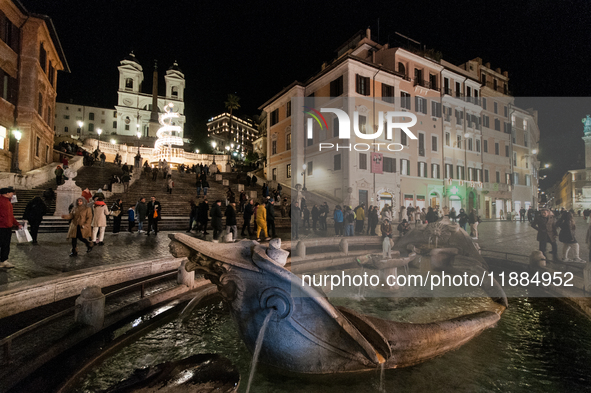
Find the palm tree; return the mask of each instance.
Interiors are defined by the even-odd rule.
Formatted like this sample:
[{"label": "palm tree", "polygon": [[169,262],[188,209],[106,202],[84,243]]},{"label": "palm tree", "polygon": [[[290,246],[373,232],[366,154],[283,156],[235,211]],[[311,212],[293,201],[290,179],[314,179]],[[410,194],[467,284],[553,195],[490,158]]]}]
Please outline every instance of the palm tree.
[{"label": "palm tree", "polygon": [[228,94],[228,98],[225,104],[226,109],[229,109],[230,113],[229,114],[230,116],[229,127],[230,135],[232,132],[231,128],[232,124],[232,114],[234,109],[238,109],[241,107],[240,106],[239,102],[240,98],[234,94]]}]

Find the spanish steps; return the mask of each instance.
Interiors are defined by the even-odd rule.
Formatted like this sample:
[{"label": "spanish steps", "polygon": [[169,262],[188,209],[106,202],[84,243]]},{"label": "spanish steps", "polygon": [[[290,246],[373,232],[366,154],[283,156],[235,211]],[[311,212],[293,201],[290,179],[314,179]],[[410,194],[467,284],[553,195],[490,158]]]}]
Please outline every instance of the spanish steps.
[{"label": "spanish steps", "polygon": [[[204,200],[203,192],[199,198],[196,194],[196,174],[182,173],[174,170],[172,175],[174,183],[172,194],[168,193],[165,181],[160,173],[157,180],[152,180],[151,175],[146,176],[143,172],[140,179],[130,186],[127,192],[112,195],[105,200],[109,209],[118,198],[123,200],[124,210],[122,214],[122,231],[127,230],[127,210],[143,196],[148,202],[151,196],[155,196],[162,206],[162,218],[159,224],[159,230],[188,230],[191,198],[197,205]],[[120,167],[112,163],[105,163],[104,167],[98,166],[82,167],[78,172],[75,182],[83,190],[87,187],[93,194],[100,188],[104,190],[113,174],[121,176],[123,172]],[[48,188],[57,189],[56,179],[30,190],[16,190],[18,202],[14,204],[14,214],[17,219],[21,219],[28,202],[37,196],[42,197],[43,192]],[[40,232],[66,232],[68,228],[68,220],[53,216],[55,209],[55,200],[49,205],[49,210],[40,227]],[[223,186],[223,181],[216,181],[216,175],[209,175],[208,180],[210,186],[207,197],[210,208],[217,199],[222,200],[222,212],[225,212],[226,193],[229,186]],[[223,180],[228,180],[231,188],[235,194],[237,205],[240,193],[238,189],[238,179],[243,185],[246,178],[246,172],[221,173]],[[275,212],[277,228],[290,228],[290,219],[281,217],[279,204],[276,204]],[[262,191],[261,178],[258,185],[244,187],[248,198],[249,191],[257,191],[257,196],[254,202],[262,200]],[[237,212],[237,223],[240,229],[243,222],[242,214]],[[112,220],[109,220],[107,231],[111,230]],[[290,199],[290,194],[283,191],[283,195]]]}]

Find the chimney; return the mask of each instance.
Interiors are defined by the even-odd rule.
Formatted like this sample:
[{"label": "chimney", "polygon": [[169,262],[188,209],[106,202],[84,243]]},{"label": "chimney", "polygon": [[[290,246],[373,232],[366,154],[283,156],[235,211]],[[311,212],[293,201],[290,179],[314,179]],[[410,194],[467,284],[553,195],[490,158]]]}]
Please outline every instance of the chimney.
[{"label": "chimney", "polygon": [[496,71],[497,73],[501,74],[502,73],[500,68],[497,68]]},{"label": "chimney", "polygon": [[508,72],[509,71],[503,71],[503,75],[506,77],[509,77]]},{"label": "chimney", "polygon": [[371,39],[371,30],[369,26],[366,30],[366,38]]},{"label": "chimney", "polygon": [[485,63],[485,67],[490,69],[491,65],[490,67],[490,62],[486,62],[488,63]]}]

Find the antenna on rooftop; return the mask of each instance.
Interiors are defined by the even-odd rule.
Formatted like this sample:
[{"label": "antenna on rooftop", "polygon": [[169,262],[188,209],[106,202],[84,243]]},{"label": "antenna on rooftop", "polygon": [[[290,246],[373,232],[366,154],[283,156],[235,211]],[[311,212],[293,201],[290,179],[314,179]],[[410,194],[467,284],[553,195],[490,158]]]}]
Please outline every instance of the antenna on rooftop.
[{"label": "antenna on rooftop", "polygon": [[406,36],[400,33],[396,32],[395,33],[395,34],[401,37],[403,37],[403,38],[416,44],[420,47],[421,43]]}]

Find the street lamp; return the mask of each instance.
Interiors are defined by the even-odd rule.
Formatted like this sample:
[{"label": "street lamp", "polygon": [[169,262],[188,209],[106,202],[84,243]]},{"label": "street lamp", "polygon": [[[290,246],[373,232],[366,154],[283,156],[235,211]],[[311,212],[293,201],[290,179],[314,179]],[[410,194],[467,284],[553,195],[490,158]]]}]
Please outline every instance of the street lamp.
[{"label": "street lamp", "polygon": [[215,153],[215,152],[217,144],[215,141],[212,141],[211,143],[214,151],[214,155]]},{"label": "street lamp", "polygon": [[196,149],[195,152],[197,154],[199,154],[199,149]]},{"label": "street lamp", "polygon": [[81,134],[82,132],[82,128],[84,123],[81,121],[77,121],[77,126],[78,124],[79,132],[77,133]]},{"label": "street lamp", "polygon": [[140,146],[141,132],[139,130],[139,123],[138,126],[138,130],[136,134],[136,135],[138,138],[138,155],[140,155]]},{"label": "street lamp", "polygon": [[111,144],[115,145],[117,143],[116,140],[112,139],[110,141]]},{"label": "street lamp", "polygon": [[18,130],[13,130],[13,134],[16,140],[15,151],[13,165],[13,172],[18,173],[20,173],[18,158],[19,152],[19,143],[21,139],[22,135],[22,132]]},{"label": "street lamp", "polygon": [[101,137],[102,129],[100,128],[98,128],[96,132],[97,132],[98,136],[98,140],[100,143],[100,135]]},{"label": "street lamp", "polygon": [[550,167],[550,164],[546,163],[548,164],[545,164],[544,166],[546,169]]}]

